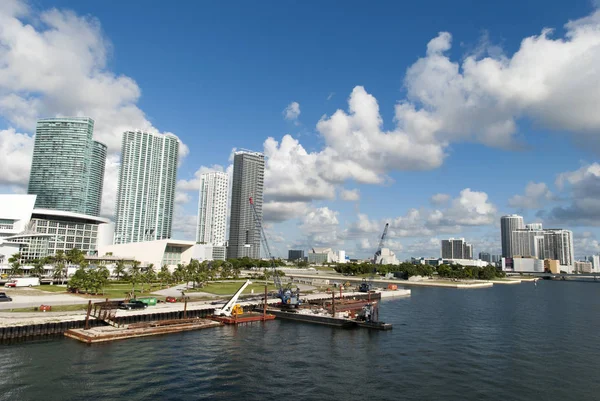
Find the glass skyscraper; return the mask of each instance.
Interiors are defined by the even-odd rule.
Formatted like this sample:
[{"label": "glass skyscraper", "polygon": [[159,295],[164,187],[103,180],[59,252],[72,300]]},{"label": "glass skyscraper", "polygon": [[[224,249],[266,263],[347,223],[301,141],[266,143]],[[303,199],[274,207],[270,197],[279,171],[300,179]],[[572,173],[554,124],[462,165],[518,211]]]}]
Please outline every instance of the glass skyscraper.
[{"label": "glass skyscraper", "polygon": [[234,161],[230,215],[229,245],[227,251],[227,258],[239,258],[247,256],[256,259],[260,258],[261,237],[260,228],[255,222],[255,218],[249,200],[252,196],[259,219],[262,225],[263,190],[264,182],[264,168],[265,162],[263,153],[247,151],[237,151],[234,156]]},{"label": "glass skyscraper", "polygon": [[37,195],[35,207],[53,209],[98,216],[100,212],[104,173],[106,157],[106,146],[92,139],[93,134],[94,122],[91,118],[83,117],[67,117],[38,120],[35,141],[28,189],[28,193]]},{"label": "glass skyscraper", "polygon": [[179,144],[176,136],[169,134],[165,135],[139,131],[128,131],[123,134],[115,219],[115,226],[114,243],[118,244],[147,241],[171,238]]}]

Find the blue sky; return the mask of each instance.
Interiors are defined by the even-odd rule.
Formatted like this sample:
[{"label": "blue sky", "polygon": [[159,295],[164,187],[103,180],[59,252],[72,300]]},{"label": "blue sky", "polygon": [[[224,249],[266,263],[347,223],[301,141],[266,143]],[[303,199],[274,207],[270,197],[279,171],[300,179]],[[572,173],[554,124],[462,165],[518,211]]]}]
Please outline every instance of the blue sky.
[{"label": "blue sky", "polygon": [[[113,210],[119,136],[124,128],[148,128],[175,133],[189,150],[180,166],[175,234],[178,238],[193,238],[196,201],[196,173],[217,164],[227,170],[232,148],[262,150],[268,137],[280,143],[288,133],[292,153],[271,146],[273,163],[267,166],[266,218],[274,247],[284,256],[288,248],[329,245],[361,258],[373,252],[384,223],[393,221],[389,246],[401,256],[438,256],[440,238],[464,237],[474,243],[476,251],[499,252],[499,215],[520,212],[529,220],[571,229],[576,233],[576,257],[599,252],[600,205],[596,200],[600,190],[598,165],[600,120],[596,116],[600,77],[593,61],[600,60],[600,19],[591,1],[472,2],[468,1],[378,2],[263,1],[259,2],[57,1],[34,0],[28,3],[7,1],[0,9],[3,20],[0,42],[10,50],[0,53],[0,64],[10,69],[0,83],[0,149],[15,156],[0,166],[10,172],[0,182],[3,191],[21,191],[26,184],[34,119],[52,114],[84,114],[96,119],[96,137],[107,142],[113,156],[109,162],[103,209],[108,216]],[[301,110],[297,118],[286,119],[284,110],[295,101]],[[343,200],[342,190],[358,190],[351,200]],[[351,93],[357,106],[354,113],[348,111]],[[379,106],[380,123],[374,115],[373,103]],[[34,60],[23,49],[34,50],[39,49]],[[554,28],[553,33],[540,36],[544,28]],[[71,94],[69,84],[84,88]],[[330,117],[340,108],[339,121]],[[396,105],[407,106],[399,115]],[[353,126],[344,132],[344,121]],[[317,184],[305,177],[318,177]]]}]

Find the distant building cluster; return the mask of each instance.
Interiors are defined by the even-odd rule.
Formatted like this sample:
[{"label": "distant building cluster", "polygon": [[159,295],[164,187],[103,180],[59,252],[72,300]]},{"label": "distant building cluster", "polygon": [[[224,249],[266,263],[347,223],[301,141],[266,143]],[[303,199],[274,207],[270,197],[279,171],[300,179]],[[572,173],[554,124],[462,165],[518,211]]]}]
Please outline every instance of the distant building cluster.
[{"label": "distant building cluster", "polygon": [[576,268],[574,255],[573,236],[571,230],[559,229],[544,229],[541,223],[524,224],[522,216],[514,215],[501,216],[502,264],[504,270],[543,272],[545,269],[543,260],[557,260],[562,271],[569,273],[574,272]]},{"label": "distant building cluster", "polygon": [[450,239],[441,241],[441,255],[442,259],[473,259],[473,249],[472,245],[466,242],[464,238],[457,239],[451,238]]}]

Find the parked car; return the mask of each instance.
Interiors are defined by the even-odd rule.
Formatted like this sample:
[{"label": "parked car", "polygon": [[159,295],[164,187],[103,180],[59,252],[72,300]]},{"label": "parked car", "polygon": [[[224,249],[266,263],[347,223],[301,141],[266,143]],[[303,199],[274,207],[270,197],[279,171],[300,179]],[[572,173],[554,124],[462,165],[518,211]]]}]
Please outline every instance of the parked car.
[{"label": "parked car", "polygon": [[12,298],[6,295],[6,293],[2,292],[0,292],[0,302],[8,302],[12,301]]},{"label": "parked car", "polygon": [[148,305],[140,301],[135,300],[131,300],[128,302],[124,302],[119,305],[120,310],[121,309],[130,310],[139,309],[143,309],[147,308]]},{"label": "parked car", "polygon": [[169,303],[173,303],[177,302],[177,298],[176,297],[168,296],[167,298],[166,296],[165,302]]}]

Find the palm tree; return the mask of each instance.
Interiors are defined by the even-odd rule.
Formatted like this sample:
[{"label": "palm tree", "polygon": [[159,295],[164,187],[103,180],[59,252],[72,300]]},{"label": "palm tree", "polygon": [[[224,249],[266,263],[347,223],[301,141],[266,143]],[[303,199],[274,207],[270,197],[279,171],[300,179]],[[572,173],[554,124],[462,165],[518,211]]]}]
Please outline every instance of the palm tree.
[{"label": "palm tree", "polygon": [[134,260],[131,266],[130,265],[129,281],[132,285],[132,295],[135,296],[135,286],[140,280],[140,266],[141,262]]},{"label": "palm tree", "polygon": [[161,289],[162,287],[164,282],[168,284],[172,279],[172,275],[169,270],[167,265],[163,265],[161,268],[160,272],[158,274],[158,278],[160,281]]},{"label": "palm tree", "polygon": [[61,280],[61,284],[64,284],[64,279],[66,275],[67,270],[64,262],[59,262],[61,263],[57,263],[54,267],[53,274],[53,278],[55,279],[59,279]]},{"label": "palm tree", "polygon": [[43,275],[45,262],[43,259],[37,259],[33,261],[34,267],[30,270],[29,274],[32,276],[36,277],[40,277]]},{"label": "palm tree", "polygon": [[120,261],[117,261],[116,265],[113,270],[113,272],[116,276],[116,277],[118,281],[126,272],[126,268],[123,260],[118,260]]},{"label": "palm tree", "polygon": [[11,268],[9,271],[9,278],[13,277],[14,276],[22,274],[23,270],[21,267],[21,262],[20,264],[21,257],[20,253],[14,253],[8,260],[11,266]]}]

